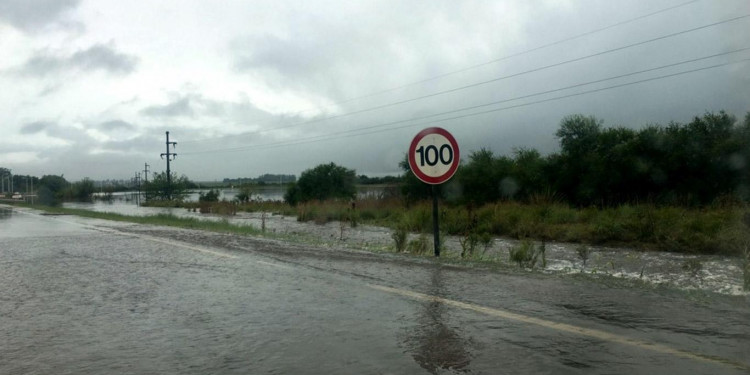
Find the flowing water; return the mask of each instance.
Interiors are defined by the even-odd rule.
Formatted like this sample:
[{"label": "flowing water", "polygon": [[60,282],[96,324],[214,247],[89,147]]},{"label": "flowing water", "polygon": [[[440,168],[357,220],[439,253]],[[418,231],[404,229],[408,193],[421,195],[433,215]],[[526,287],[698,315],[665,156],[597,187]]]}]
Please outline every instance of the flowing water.
[{"label": "flowing water", "polygon": [[[582,245],[550,242],[546,244],[546,263],[543,268],[540,260],[535,267],[545,272],[576,274],[584,273],[595,277],[600,276],[642,281],[649,285],[674,287],[708,291],[731,295],[750,295],[742,286],[742,268],[739,258],[713,255],[694,255],[652,251],[644,252],[637,249],[588,246],[589,254],[585,263],[578,250]],[[65,202],[64,207],[140,216],[144,215],[171,214],[181,217],[192,217],[207,220],[228,220],[234,223],[253,226],[259,228],[263,225],[270,231],[280,234],[299,235],[325,242],[331,246],[335,246],[383,250],[393,245],[390,229],[364,225],[353,228],[334,222],[320,224],[299,222],[293,217],[256,213],[241,212],[234,216],[227,217],[196,213],[181,208],[137,207],[134,195],[122,194],[109,201],[96,201],[92,203]],[[477,250],[485,259],[490,258],[509,264],[509,249],[520,245],[518,241],[505,238],[495,238],[490,248]],[[445,239],[446,255],[457,257],[461,250],[459,238],[448,235]],[[275,200],[284,194],[282,190],[268,189],[254,198],[264,200]],[[221,191],[220,199],[232,200],[237,191],[226,189]],[[196,201],[199,193],[194,193],[187,199]]]}]

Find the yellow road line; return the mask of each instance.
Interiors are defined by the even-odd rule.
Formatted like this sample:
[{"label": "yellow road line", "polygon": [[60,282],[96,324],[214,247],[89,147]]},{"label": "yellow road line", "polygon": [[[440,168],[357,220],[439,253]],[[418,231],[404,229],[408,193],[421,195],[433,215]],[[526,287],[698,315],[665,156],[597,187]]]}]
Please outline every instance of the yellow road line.
[{"label": "yellow road line", "polygon": [[486,307],[406,290],[377,285],[367,284],[370,288],[389,293],[404,296],[412,299],[433,302],[438,302],[458,308],[482,313],[487,315],[539,326],[564,332],[586,336],[597,339],[635,347],[659,353],[673,355],[679,357],[718,365],[727,366],[747,371],[750,367],[744,363],[733,361],[728,359],[690,352],[685,350],[677,349],[664,345],[631,338],[595,329],[586,328],[573,325],[546,320],[504,310]]}]

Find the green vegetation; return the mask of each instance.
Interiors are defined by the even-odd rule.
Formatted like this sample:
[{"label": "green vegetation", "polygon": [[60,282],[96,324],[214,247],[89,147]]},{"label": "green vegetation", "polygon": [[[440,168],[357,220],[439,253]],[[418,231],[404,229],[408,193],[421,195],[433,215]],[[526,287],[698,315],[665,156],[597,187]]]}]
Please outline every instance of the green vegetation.
[{"label": "green vegetation", "polygon": [[252,189],[248,186],[242,186],[237,194],[236,193],[235,200],[236,200],[240,203],[248,203],[252,198],[253,193]]},{"label": "green vegetation", "polygon": [[91,201],[95,189],[93,181],[88,178],[84,178],[83,180],[73,183],[68,182],[63,176],[49,175],[44,175],[38,182],[36,187],[39,200],[42,204],[53,206],[58,205],[63,201]]},{"label": "green vegetation", "polygon": [[[463,257],[473,258],[481,245],[488,249],[492,236],[504,236],[523,240],[571,242],[584,244],[623,245],[647,249],[692,253],[744,255],[743,269],[750,269],[750,235],[741,220],[750,199],[750,113],[741,122],[724,112],[703,114],[686,124],[672,123],[664,127],[653,124],[638,130],[621,127],[604,128],[602,121],[591,116],[575,115],[563,118],[556,134],[560,142],[560,152],[544,156],[534,149],[518,149],[510,156],[497,156],[485,148],[471,153],[452,180],[436,189],[442,200],[440,218],[442,233],[460,236]],[[400,164],[403,170],[401,195],[354,201],[356,172],[329,162],[307,170],[287,190],[284,202],[252,202],[250,186],[244,186],[234,202],[218,202],[218,192],[203,193],[199,202],[178,202],[191,183],[186,177],[173,177],[171,192],[166,189],[166,174],[157,174],[144,188],[150,205],[181,206],[209,213],[230,215],[239,210],[296,215],[298,220],[320,223],[335,221],[381,225],[392,228],[397,249],[419,252],[420,247],[404,233],[431,233],[431,187],[415,179],[405,158]],[[66,197],[87,197],[94,185],[87,180],[71,185],[61,176],[44,176],[40,181],[39,194],[42,202],[50,204]],[[361,183],[391,183],[396,177],[371,178],[359,176]],[[165,200],[170,192],[177,201]]]},{"label": "green vegetation", "polygon": [[192,182],[184,175],[178,177],[175,173],[171,173],[170,180],[169,182],[165,171],[161,173],[154,173],[152,179],[148,182],[143,184],[142,187],[147,201],[164,201],[173,200],[178,202],[183,200],[188,191],[188,189],[196,185]]},{"label": "green vegetation", "polygon": [[394,241],[395,252],[404,252],[407,242],[408,235],[408,231],[402,226],[397,226],[397,228],[392,232],[391,237]]},{"label": "green vegetation", "polygon": [[407,251],[412,254],[417,255],[422,255],[427,254],[429,249],[431,248],[429,240],[427,238],[426,234],[421,233],[418,237],[408,242],[407,247]]},{"label": "green vegetation", "polygon": [[220,193],[219,190],[210,189],[208,192],[199,192],[199,202],[218,202]]},{"label": "green vegetation", "polygon": [[[715,206],[701,208],[657,206],[651,204],[625,205],[609,208],[575,208],[562,203],[547,203],[523,204],[515,202],[501,202],[484,205],[470,210],[464,205],[446,204],[441,207],[440,220],[441,230],[447,234],[465,238],[466,256],[470,255],[479,245],[491,246],[491,236],[603,245],[636,247],[647,250],[659,250],[675,252],[740,255],[744,249],[743,244],[748,231],[741,226],[741,216],[749,210],[742,206],[733,207]],[[395,230],[419,233],[430,233],[432,229],[431,206],[429,202],[417,202],[406,208],[399,199],[382,200],[357,200],[356,211],[357,220],[366,224],[386,226]],[[260,212],[264,211],[297,216],[298,221],[312,221],[321,224],[332,221],[346,220],[351,211],[351,204],[336,200],[320,202],[308,202],[294,207],[281,203],[249,203],[236,206],[239,211]]]},{"label": "green vegetation", "polygon": [[320,201],[333,198],[340,198],[351,199],[356,196],[355,179],[355,171],[337,165],[333,163],[317,165],[315,168],[304,171],[297,182],[290,185],[283,199],[289,204],[294,205],[314,200]]},{"label": "green vegetation", "polygon": [[542,267],[546,267],[546,246],[543,241],[538,247],[532,241],[524,240],[517,246],[509,249],[509,260],[518,264],[519,268],[528,268],[533,269],[540,260],[541,256]]},{"label": "green vegetation", "polygon": [[50,213],[65,214],[69,214],[84,217],[142,224],[159,225],[184,228],[205,230],[224,233],[228,233],[246,235],[259,235],[262,233],[253,226],[245,225],[237,225],[229,223],[225,220],[219,221],[215,221],[203,220],[195,218],[183,218],[172,215],[164,214],[145,216],[133,216],[79,209],[43,206],[28,206],[38,208]]},{"label": "green vegetation", "polygon": [[[666,126],[649,125],[639,130],[624,127],[604,128],[602,120],[590,116],[574,115],[563,118],[556,133],[560,143],[560,152],[544,156],[534,149],[516,149],[512,156],[496,156],[489,150],[483,149],[470,153],[452,180],[441,188],[441,198],[458,203],[480,205],[501,201],[532,203],[538,196],[579,207],[616,207],[623,204],[636,205],[647,204],[700,207],[720,202],[727,204],[750,201],[750,113],[741,121],[723,111],[718,113],[707,113],[686,124],[671,123]],[[413,176],[405,159],[400,165],[404,171],[402,193],[406,202],[410,203],[430,197],[430,189]]]}]

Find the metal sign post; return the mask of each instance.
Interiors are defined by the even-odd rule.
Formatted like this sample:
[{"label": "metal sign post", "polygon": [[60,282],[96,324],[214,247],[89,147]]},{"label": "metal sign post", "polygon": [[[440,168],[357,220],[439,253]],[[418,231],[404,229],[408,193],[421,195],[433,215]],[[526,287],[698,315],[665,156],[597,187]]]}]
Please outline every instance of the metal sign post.
[{"label": "metal sign post", "polygon": [[408,155],[409,164],[411,170],[419,180],[431,185],[431,189],[433,201],[433,217],[434,253],[437,258],[440,254],[438,200],[436,185],[446,182],[453,176],[458,168],[460,160],[459,147],[454,137],[447,130],[437,127],[431,127],[423,130],[416,135],[410,145]]}]

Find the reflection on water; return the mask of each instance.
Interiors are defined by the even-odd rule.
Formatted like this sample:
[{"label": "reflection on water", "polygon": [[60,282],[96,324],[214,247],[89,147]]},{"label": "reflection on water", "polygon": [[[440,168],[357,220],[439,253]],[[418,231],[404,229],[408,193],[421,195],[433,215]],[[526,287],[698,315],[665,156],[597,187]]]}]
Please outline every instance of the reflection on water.
[{"label": "reflection on water", "polygon": [[10,209],[0,208],[0,219],[8,219],[10,218],[12,214],[12,210]]},{"label": "reflection on water", "polygon": [[[418,311],[417,324],[408,335],[404,343],[406,347],[411,353],[414,359],[421,367],[435,375],[440,370],[450,370],[456,372],[468,372],[467,368],[471,360],[471,355],[468,350],[468,341],[461,337],[458,331],[446,325],[444,319],[447,309],[445,305],[437,301],[425,301],[422,309]],[[431,278],[431,286],[430,295],[442,296],[443,284],[440,267],[436,267]]]}]

